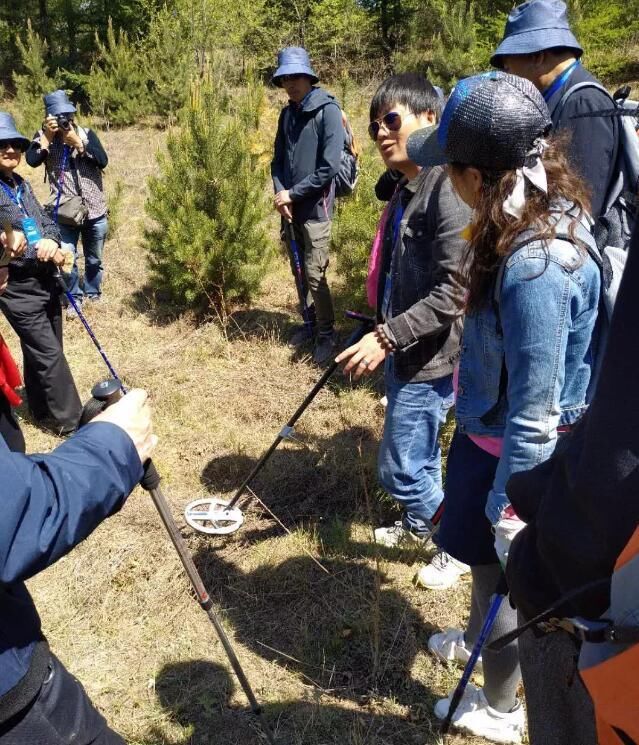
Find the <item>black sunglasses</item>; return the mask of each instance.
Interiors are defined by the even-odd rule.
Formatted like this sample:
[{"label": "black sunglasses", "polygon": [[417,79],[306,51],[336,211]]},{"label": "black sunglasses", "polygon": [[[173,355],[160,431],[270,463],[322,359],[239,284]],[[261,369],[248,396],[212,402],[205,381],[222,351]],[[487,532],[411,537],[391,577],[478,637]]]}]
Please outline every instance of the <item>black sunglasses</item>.
[{"label": "black sunglasses", "polygon": [[10,147],[17,151],[22,152],[24,148],[24,144],[22,140],[18,139],[9,139],[7,140],[0,140],[0,150],[5,150]]},{"label": "black sunglasses", "polygon": [[376,142],[382,123],[389,132],[396,132],[400,130],[403,123],[401,115],[397,112],[391,111],[379,119],[373,121],[369,124],[368,129],[369,137]]}]

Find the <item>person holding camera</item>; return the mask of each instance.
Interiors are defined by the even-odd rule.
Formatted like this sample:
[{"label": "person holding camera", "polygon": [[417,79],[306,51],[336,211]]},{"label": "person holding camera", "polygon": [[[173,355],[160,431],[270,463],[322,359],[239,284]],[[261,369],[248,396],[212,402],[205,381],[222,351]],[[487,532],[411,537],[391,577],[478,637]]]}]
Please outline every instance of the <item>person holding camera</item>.
[{"label": "person holding camera", "polygon": [[0,299],[0,308],[20,340],[24,359],[24,380],[30,412],[36,421],[52,428],[59,434],[68,434],[76,428],[81,412],[81,402],[63,350],[60,293],[57,275],[68,256],[61,248],[58,228],[37,200],[29,183],[15,172],[30,141],[18,132],[11,114],[0,112],[0,245],[9,258],[8,284]]},{"label": "person holding camera", "polygon": [[[106,196],[104,192],[102,172],[108,163],[108,157],[94,130],[82,128],[75,121],[76,110],[63,90],[57,90],[44,96],[46,115],[41,130],[36,133],[26,153],[26,161],[34,169],[44,163],[51,190],[51,197],[47,206],[55,222],[59,225],[63,247],[74,253],[74,263],[67,282],[70,291],[77,303],[81,304],[84,298],[94,302],[100,300],[103,274],[102,255],[108,229]],[[85,263],[84,279],[81,285],[77,262],[78,244],[81,237]],[[69,305],[66,315],[73,319],[76,315],[75,310]]]},{"label": "person holding camera", "polygon": [[125,745],[123,738],[112,730],[94,706],[80,683],[53,654],[42,631],[40,617],[25,582],[60,559],[91,534],[100,523],[118,511],[143,475],[142,465],[151,455],[157,443],[146,392],[134,389],[50,453],[27,456],[10,452],[0,437],[0,469],[3,475],[2,499],[0,503],[0,745]]}]

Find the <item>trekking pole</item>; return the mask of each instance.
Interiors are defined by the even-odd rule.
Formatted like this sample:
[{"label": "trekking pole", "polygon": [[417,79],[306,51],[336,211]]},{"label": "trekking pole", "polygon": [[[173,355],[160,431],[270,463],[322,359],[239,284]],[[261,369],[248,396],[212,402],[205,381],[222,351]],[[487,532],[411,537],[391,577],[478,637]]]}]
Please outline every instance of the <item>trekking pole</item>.
[{"label": "trekking pole", "polygon": [[[215,497],[196,500],[188,505],[185,510],[185,518],[188,524],[196,530],[210,534],[226,535],[234,532],[240,528],[244,520],[242,512],[236,505],[252,481],[261,470],[283,440],[291,437],[296,423],[322,388],[323,388],[339,366],[337,362],[333,361],[280,431],[274,441],[239,486],[230,502]],[[373,318],[351,311],[346,311],[345,315],[349,318],[359,321],[359,325],[351,334],[345,344],[345,349],[360,340],[365,333],[371,330],[374,324]],[[243,508],[253,499],[253,495],[249,495]],[[205,527],[206,522],[211,525]]]},{"label": "trekking pole", "polygon": [[441,735],[446,736],[449,731],[453,717],[461,701],[484,645],[493,627],[502,602],[506,594],[501,590],[506,586],[503,576],[495,593],[492,597],[490,606],[468,661],[465,666],[462,676],[451,698],[447,714],[441,725]]},{"label": "trekking pole", "polygon": [[310,315],[310,310],[307,303],[306,295],[304,291],[304,278],[299,247],[295,234],[295,230],[292,222],[284,220],[284,230],[288,237],[290,251],[292,256],[295,269],[295,282],[301,309],[302,316],[309,338],[313,337],[313,324]]},{"label": "trekking pole", "polygon": [[[256,699],[245,673],[226,633],[214,610],[212,601],[192,558],[191,554],[176,524],[167,501],[160,487],[160,476],[151,459],[144,464],[144,473],[140,484],[150,495],[184,568],[201,607],[207,614],[216,632],[231,665],[267,740],[272,745],[277,745],[272,731],[262,717],[262,710]],[[56,276],[75,310],[114,378],[95,385],[91,391],[92,397],[84,407],[79,426],[84,425],[127,392],[126,388],[112,366],[91,328],[68,289],[59,271]]]}]

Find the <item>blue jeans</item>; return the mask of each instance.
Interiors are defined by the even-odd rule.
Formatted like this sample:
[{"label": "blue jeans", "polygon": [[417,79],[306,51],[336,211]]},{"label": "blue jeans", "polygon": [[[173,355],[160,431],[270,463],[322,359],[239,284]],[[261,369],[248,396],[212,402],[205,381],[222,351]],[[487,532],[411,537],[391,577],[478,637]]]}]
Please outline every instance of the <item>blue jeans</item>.
[{"label": "blue jeans", "polygon": [[441,462],[441,449],[439,443],[439,431],[453,402],[452,375],[426,382],[410,383],[399,381],[394,374],[393,356],[386,360],[385,377],[387,403],[384,430],[378,457],[378,476],[382,487],[401,504],[404,510],[403,526],[418,535],[429,535],[433,526],[431,520],[443,501]]},{"label": "blue jeans", "polygon": [[[104,215],[95,219],[85,221],[81,227],[59,225],[63,250],[71,250],[74,254],[74,265],[67,278],[67,285],[74,298],[81,301],[84,294],[89,298],[96,299],[100,297],[103,272],[102,255],[108,229],[107,217]],[[83,286],[81,288],[77,263],[78,253],[78,242],[81,237],[85,262],[85,268]]]}]

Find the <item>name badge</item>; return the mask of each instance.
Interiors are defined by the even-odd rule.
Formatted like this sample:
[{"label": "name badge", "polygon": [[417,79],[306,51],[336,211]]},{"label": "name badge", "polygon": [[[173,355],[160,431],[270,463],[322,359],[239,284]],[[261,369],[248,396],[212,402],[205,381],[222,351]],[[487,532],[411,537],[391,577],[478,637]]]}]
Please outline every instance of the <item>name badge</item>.
[{"label": "name badge", "polygon": [[33,246],[43,238],[38,227],[35,219],[31,217],[27,217],[22,219],[22,228],[29,246]]}]

